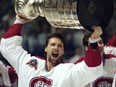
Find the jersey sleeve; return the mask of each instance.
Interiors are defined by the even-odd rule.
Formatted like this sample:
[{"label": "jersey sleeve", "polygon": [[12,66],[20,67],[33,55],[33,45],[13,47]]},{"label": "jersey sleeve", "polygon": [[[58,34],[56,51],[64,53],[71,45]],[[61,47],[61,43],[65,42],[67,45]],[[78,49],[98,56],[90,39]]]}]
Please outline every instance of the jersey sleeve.
[{"label": "jersey sleeve", "polygon": [[[74,81],[78,81],[78,80],[82,83],[84,83],[80,86],[83,87],[89,83],[93,81],[102,75],[103,71],[103,65],[102,60],[99,49],[98,48],[94,50],[91,46],[88,47],[88,51],[86,55],[87,56],[85,56],[81,58],[75,62],[76,65],[75,66],[73,75]],[[79,76],[77,75],[80,74]]]},{"label": "jersey sleeve", "polygon": [[6,58],[9,63],[15,68],[17,68],[19,64],[20,60],[19,59],[24,52],[26,53],[22,48],[21,44],[22,40],[21,33],[22,24],[15,24],[11,25],[9,29],[8,29],[6,33],[5,31],[5,35],[4,33],[2,40],[1,38],[0,50],[4,58]]},{"label": "jersey sleeve", "polygon": [[[103,66],[101,63],[100,65],[95,67],[96,66],[92,67],[88,67],[86,63],[84,62],[86,61],[82,61],[78,63],[73,67],[72,74],[72,79],[74,82],[74,87],[76,87],[77,84],[81,84],[80,85],[79,87],[83,87],[89,83],[95,80],[102,75],[103,69],[102,65]],[[81,83],[78,83],[79,82]]]},{"label": "jersey sleeve", "polygon": [[[88,50],[86,54],[83,59],[84,59],[84,61],[87,65],[89,67],[95,67],[101,65],[102,61],[101,54],[98,47],[96,48],[98,49],[93,49],[90,44],[88,47]],[[96,44],[96,43],[95,42],[95,44]]]},{"label": "jersey sleeve", "polygon": [[23,49],[22,45],[23,37],[21,35],[22,30],[23,26],[23,24],[18,22],[19,23],[14,23],[18,20],[16,20],[9,28],[4,34],[1,40],[0,47],[1,54],[2,54],[4,58],[8,61],[15,70],[18,75],[19,75],[19,73],[21,74],[20,70],[21,72],[23,68],[21,67],[24,67],[26,64],[27,63],[32,59],[37,59],[40,64],[41,60],[42,59],[38,59],[30,54],[25,50]]},{"label": "jersey sleeve", "polygon": [[26,63],[26,62],[30,61],[31,58],[32,60],[32,56],[25,50],[23,48],[21,45],[22,45],[22,41],[23,39],[21,35],[21,31],[22,31],[23,24],[17,24],[19,23],[15,24],[14,24],[9,27],[9,28],[4,34],[1,40],[0,49],[1,53],[6,60],[11,64],[16,71],[16,73],[18,73],[21,66],[22,68]]}]

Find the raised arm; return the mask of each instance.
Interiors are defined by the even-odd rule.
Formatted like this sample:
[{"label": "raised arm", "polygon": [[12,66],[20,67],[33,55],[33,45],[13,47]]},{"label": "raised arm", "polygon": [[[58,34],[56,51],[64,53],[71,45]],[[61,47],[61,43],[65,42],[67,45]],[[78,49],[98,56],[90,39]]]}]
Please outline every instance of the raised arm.
[{"label": "raised arm", "polygon": [[18,71],[18,66],[20,66],[19,62],[20,63],[21,63],[24,56],[27,56],[27,52],[23,49],[21,45],[22,43],[23,37],[22,39],[21,32],[22,28],[24,23],[28,22],[30,20],[22,19],[20,17],[16,16],[16,20],[15,20],[14,24],[11,25],[7,31],[6,31],[1,40],[0,49],[1,52],[4,57],[5,58],[6,58],[11,65],[15,68],[17,68]]},{"label": "raised arm", "polygon": [[[79,67],[80,71],[81,71],[80,73],[81,75],[77,78],[81,78],[83,83],[84,84],[80,87],[82,87],[93,81],[102,75],[103,69],[103,67],[101,55],[97,42],[99,38],[102,33],[102,29],[98,26],[95,26],[93,27],[94,31],[91,35],[89,39],[88,47],[87,47],[88,49],[86,55],[75,62],[76,66]],[[76,74],[79,74],[75,72],[75,74],[74,78],[76,78]]]},{"label": "raised arm", "polygon": [[88,49],[86,55],[84,59],[86,63],[89,67],[93,67],[98,66],[102,63],[101,54],[97,43],[98,39],[102,33],[102,31],[101,27],[97,26],[95,26],[93,27],[94,31],[91,35],[89,39],[89,43],[91,44],[88,44]]}]

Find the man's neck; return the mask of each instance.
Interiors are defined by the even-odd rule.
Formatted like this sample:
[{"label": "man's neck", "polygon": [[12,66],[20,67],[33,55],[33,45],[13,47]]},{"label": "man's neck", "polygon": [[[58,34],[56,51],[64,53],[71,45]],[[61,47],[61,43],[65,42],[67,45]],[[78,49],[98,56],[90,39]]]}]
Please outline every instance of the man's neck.
[{"label": "man's neck", "polygon": [[46,70],[48,71],[52,70],[52,68],[56,65],[51,64],[53,63],[46,62]]}]

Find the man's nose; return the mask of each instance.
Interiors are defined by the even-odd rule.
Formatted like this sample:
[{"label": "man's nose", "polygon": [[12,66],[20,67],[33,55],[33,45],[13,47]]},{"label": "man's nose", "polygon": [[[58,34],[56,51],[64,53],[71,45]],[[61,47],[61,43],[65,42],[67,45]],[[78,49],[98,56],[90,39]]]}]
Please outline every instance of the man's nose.
[{"label": "man's nose", "polygon": [[55,45],[54,48],[57,49],[58,49],[58,45]]}]

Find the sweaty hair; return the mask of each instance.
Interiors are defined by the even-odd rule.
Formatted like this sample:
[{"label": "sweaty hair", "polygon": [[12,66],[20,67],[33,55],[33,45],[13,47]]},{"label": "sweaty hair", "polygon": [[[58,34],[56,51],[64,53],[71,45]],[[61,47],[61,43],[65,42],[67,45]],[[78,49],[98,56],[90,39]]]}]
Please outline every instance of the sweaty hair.
[{"label": "sweaty hair", "polygon": [[83,38],[83,46],[88,46],[88,42],[90,41],[88,41],[90,36],[91,36],[92,33],[91,32],[87,32],[87,34],[86,32]]},{"label": "sweaty hair", "polygon": [[45,45],[46,48],[48,44],[48,43],[51,38],[59,38],[62,42],[65,47],[65,42],[64,38],[61,33],[56,32],[54,33],[53,33],[48,36],[47,37]]}]

